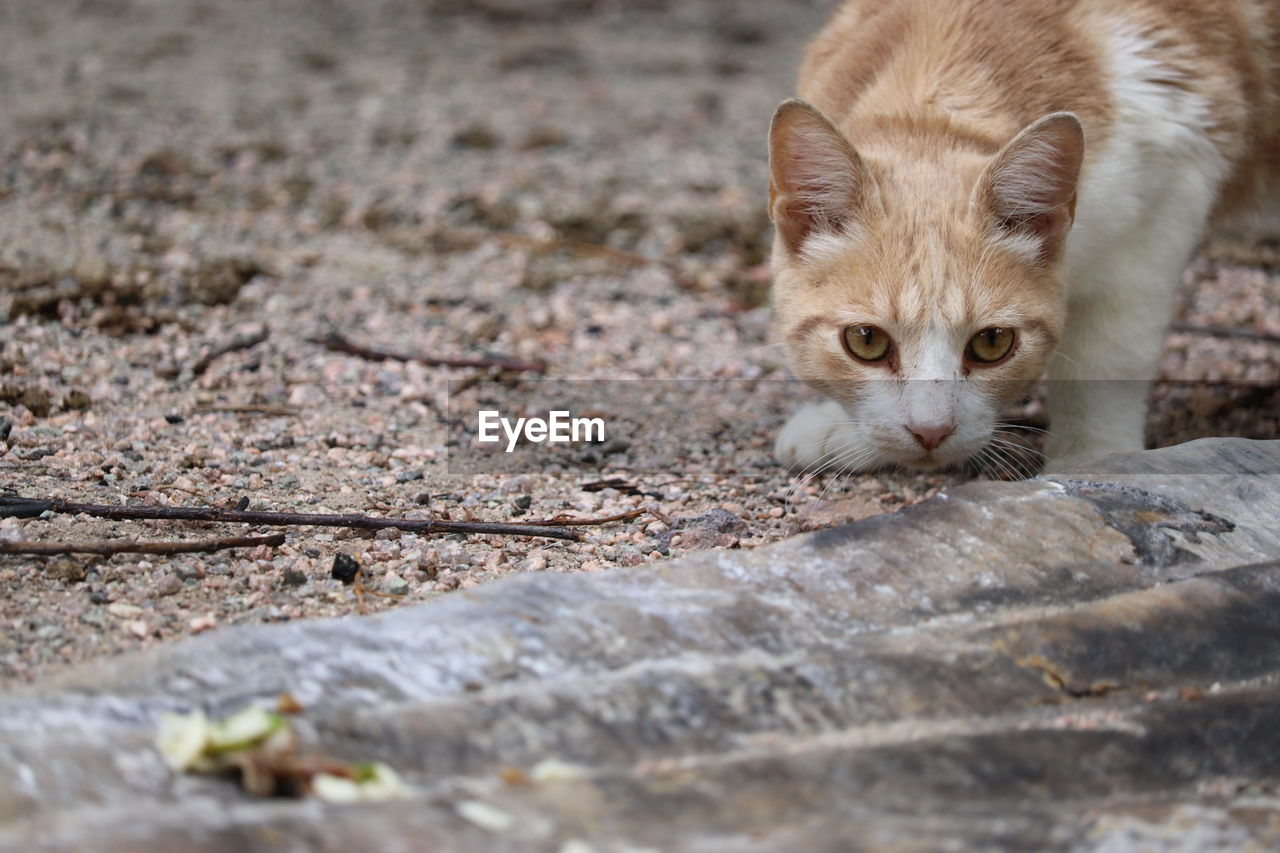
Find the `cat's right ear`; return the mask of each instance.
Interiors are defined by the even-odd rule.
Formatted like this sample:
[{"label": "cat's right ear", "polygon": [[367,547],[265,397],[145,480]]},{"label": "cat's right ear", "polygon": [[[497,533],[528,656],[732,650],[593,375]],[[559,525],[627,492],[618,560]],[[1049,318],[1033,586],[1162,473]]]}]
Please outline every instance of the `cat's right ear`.
[{"label": "cat's right ear", "polygon": [[1084,155],[1085,141],[1082,125],[1076,116],[1070,113],[1054,113],[1034,122],[1007,144],[987,168],[977,184],[978,203],[984,206],[999,229],[1004,233],[1032,238],[1040,260],[1046,261],[1058,256],[1074,220],[1078,183]]},{"label": "cat's right ear", "polygon": [[839,233],[846,230],[873,192],[874,185],[863,161],[838,129],[816,108],[800,100],[787,100],[775,111],[769,135],[770,189],[770,215],[788,251],[797,252],[805,240],[814,233]]}]

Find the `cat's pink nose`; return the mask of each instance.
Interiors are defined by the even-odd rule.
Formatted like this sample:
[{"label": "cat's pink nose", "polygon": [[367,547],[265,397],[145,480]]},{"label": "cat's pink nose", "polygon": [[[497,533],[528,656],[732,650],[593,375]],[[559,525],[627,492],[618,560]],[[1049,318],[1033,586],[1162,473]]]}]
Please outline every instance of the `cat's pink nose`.
[{"label": "cat's pink nose", "polygon": [[907,426],[908,431],[912,434],[918,443],[927,451],[936,450],[941,444],[954,430],[954,424],[912,424]]}]

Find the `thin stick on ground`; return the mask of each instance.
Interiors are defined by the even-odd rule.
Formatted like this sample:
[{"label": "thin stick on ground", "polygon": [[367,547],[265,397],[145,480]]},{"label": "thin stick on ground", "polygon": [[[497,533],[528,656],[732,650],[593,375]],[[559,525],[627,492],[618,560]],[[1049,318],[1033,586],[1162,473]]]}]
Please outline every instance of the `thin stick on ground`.
[{"label": "thin stick on ground", "polygon": [[222,356],[236,351],[245,350],[264,342],[268,339],[269,333],[268,327],[264,325],[246,334],[237,336],[222,344],[213,347],[206,354],[190,366],[193,375],[200,376],[211,366],[214,361]]},{"label": "thin stick on ground", "polygon": [[495,368],[507,372],[528,372],[545,373],[548,367],[542,362],[527,362],[503,358],[467,357],[442,357],[400,352],[379,347],[371,347],[352,342],[335,331],[323,337],[310,340],[331,351],[343,353],[374,361],[389,360],[404,362],[414,361],[429,366],[440,366],[462,368]]},{"label": "thin stick on ground", "polygon": [[105,556],[125,554],[175,555],[189,553],[207,553],[224,550],[262,546],[276,547],[284,544],[286,537],[283,533],[261,536],[232,537],[202,540],[140,542],[132,539],[71,542],[0,542],[0,554],[17,554],[50,556],[80,554],[91,554]]},{"label": "thin stick on ground", "polygon": [[34,499],[19,497],[0,497],[0,517],[33,518],[47,512],[62,514],[80,514],[115,520],[176,520],[206,522],[223,522],[275,526],[318,526],[373,530],[393,528],[406,532],[428,535],[467,534],[523,536],[579,541],[580,534],[565,527],[526,523],[476,522],[401,519],[350,514],[308,514],[284,512],[249,511],[215,507],[168,507],[112,506],[76,503],[54,499]]},{"label": "thin stick on ground", "polygon": [[1234,328],[1211,326],[1201,326],[1186,324],[1176,324],[1171,327],[1172,331],[1178,332],[1275,344],[1280,344],[1280,335]]},{"label": "thin stick on ground", "polygon": [[299,408],[295,407],[260,404],[247,404],[245,405],[201,405],[190,409],[194,413],[222,413],[275,416],[295,416],[301,413]]},{"label": "thin stick on ground", "polygon": [[582,518],[565,515],[560,515],[546,519],[541,519],[528,523],[540,525],[575,526],[595,526],[635,519],[650,511],[646,509],[637,509],[606,517]]},{"label": "thin stick on ground", "polygon": [[651,257],[601,244],[559,237],[546,238],[512,232],[477,229],[449,229],[435,233],[433,237],[460,247],[472,247],[486,240],[494,240],[507,246],[544,254],[556,251],[564,251],[581,256],[601,258],[634,268],[669,264],[665,259]]}]

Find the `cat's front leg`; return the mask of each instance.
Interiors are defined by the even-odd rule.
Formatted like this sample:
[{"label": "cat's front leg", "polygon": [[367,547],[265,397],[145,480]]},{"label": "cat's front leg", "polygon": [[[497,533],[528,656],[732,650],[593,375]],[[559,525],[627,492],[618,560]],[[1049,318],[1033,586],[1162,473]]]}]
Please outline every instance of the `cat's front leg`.
[{"label": "cat's front leg", "polygon": [[1104,289],[1100,288],[1071,306],[1067,333],[1049,368],[1048,409],[1051,434],[1046,446],[1046,473],[1055,473],[1115,453],[1135,452],[1143,449],[1149,391],[1156,372],[1165,334],[1174,306],[1174,295],[1182,254],[1171,251],[1173,258],[1162,265],[1148,261],[1143,274]]},{"label": "cat's front leg", "polygon": [[1046,444],[1046,461],[1044,473],[1050,474],[1076,467],[1111,454],[1143,450],[1148,391],[1151,383],[1143,380],[1097,380],[1082,379],[1050,381],[1049,406],[1051,436]]},{"label": "cat's front leg", "polygon": [[820,403],[806,404],[793,413],[781,430],[775,442],[775,458],[792,473],[816,474],[828,470],[837,470],[847,473],[864,470],[857,462],[867,455],[867,440],[857,433],[847,412],[835,401],[827,401]]}]

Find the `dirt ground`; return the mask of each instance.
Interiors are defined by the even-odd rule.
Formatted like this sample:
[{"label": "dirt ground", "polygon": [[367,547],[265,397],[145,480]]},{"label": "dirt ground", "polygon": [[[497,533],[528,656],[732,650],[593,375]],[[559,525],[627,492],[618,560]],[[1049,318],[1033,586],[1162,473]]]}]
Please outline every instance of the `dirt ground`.
[{"label": "dirt ground", "polygon": [[[482,0],[278,0],[256,3],[185,0],[81,0],[57,4],[17,1],[0,10],[0,494],[104,504],[208,505],[465,520],[526,520],[650,510],[632,520],[583,529],[584,542],[290,528],[286,545],[198,556],[0,557],[0,682],[27,680],[67,664],[240,623],[334,616],[452,594],[514,572],[623,570],[694,550],[756,546],[805,529],[915,504],[965,475],[881,474],[796,483],[770,462],[771,435],[802,392],[789,384],[768,320],[764,132],[774,105],[789,94],[800,48],[835,4],[829,0]],[[451,413],[530,388],[529,375],[363,358],[331,351],[315,340],[335,332],[364,345],[435,356],[542,360],[550,378],[586,380],[733,379],[744,392],[731,440],[686,429],[664,465],[640,464],[625,443],[586,461],[462,477],[446,460]],[[1166,374],[1205,382],[1160,385],[1149,429],[1153,445],[1213,434],[1277,437],[1280,318],[1274,243],[1218,244],[1191,268],[1180,325],[1247,331],[1247,337],[1184,331],[1170,334]],[[174,539],[245,533],[244,527],[57,517],[0,520],[0,540]],[[357,558],[370,595],[330,577],[336,554]],[[701,405],[680,399],[671,422]]]}]

